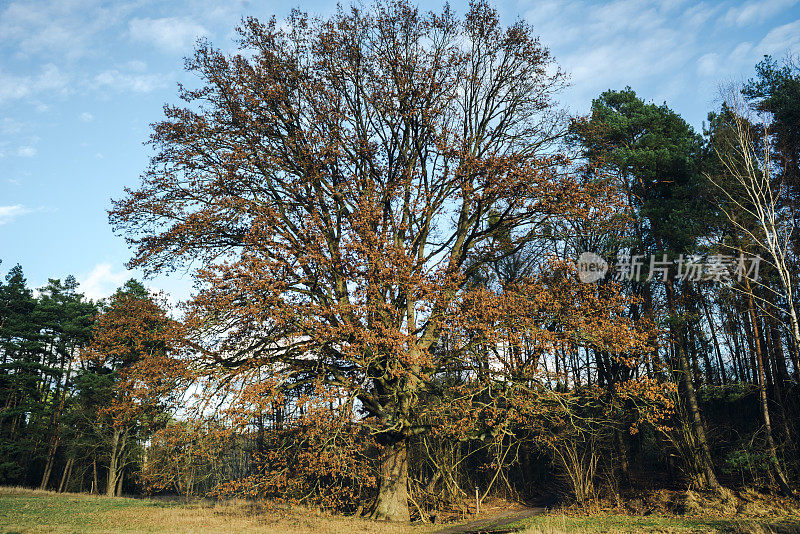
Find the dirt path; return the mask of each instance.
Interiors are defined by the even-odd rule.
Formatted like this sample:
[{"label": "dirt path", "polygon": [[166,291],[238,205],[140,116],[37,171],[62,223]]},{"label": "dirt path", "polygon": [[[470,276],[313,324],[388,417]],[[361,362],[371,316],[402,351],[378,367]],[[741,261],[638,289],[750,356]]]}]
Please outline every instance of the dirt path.
[{"label": "dirt path", "polygon": [[545,508],[539,507],[534,507],[521,510],[513,511],[488,518],[478,520],[464,524],[451,526],[441,530],[435,531],[434,534],[476,534],[487,533],[496,534],[516,532],[519,527],[512,527],[513,524],[521,520],[532,516],[541,514],[545,512]]}]

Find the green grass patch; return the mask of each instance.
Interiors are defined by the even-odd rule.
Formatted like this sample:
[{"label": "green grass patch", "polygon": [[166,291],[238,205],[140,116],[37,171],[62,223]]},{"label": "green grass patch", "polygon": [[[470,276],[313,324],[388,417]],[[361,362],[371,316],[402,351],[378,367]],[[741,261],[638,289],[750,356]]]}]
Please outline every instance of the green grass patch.
[{"label": "green grass patch", "polygon": [[143,512],[151,509],[175,506],[174,503],[156,501],[144,499],[116,498],[75,494],[66,494],[58,495],[48,492],[39,492],[22,490],[4,489],[0,494],[0,529],[3,533],[22,532],[82,532],[102,530],[108,528],[108,518],[119,512],[139,509]]},{"label": "green grass patch", "polygon": [[785,519],[778,521],[765,521],[730,518],[663,516],[653,514],[644,516],[608,515],[585,516],[547,515],[530,517],[507,527],[517,528],[521,532],[529,534],[548,533],[637,533],[641,532],[650,533],[767,533],[771,532],[782,533],[800,532],[800,519]]},{"label": "green grass patch", "polygon": [[271,507],[262,503],[240,500],[230,500],[219,502],[204,500],[188,503],[178,500],[140,499],[97,496],[78,494],[62,494],[17,488],[0,488],[0,533],[21,533],[93,534],[106,533],[243,534],[357,534],[420,534],[431,530],[430,525],[388,524],[359,518],[336,516],[301,507]]}]

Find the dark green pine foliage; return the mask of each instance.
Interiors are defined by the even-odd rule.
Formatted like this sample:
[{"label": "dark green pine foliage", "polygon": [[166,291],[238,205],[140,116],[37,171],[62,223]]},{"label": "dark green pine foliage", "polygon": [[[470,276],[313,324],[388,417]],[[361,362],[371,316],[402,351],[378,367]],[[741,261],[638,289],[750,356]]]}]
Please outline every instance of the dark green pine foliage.
[{"label": "dark green pine foliage", "polygon": [[[719,488],[690,370],[697,367],[698,355],[702,349],[703,338],[695,327],[697,314],[696,296],[685,283],[675,282],[671,273],[663,283],[643,279],[650,274],[647,259],[654,254],[661,261],[663,253],[672,261],[678,255],[700,252],[702,240],[716,214],[710,201],[710,185],[703,175],[702,165],[704,153],[702,139],[682,118],[665,104],[646,103],[629,87],[619,91],[606,91],[593,101],[590,118],[572,122],[571,137],[582,149],[591,169],[599,175],[610,175],[626,198],[628,214],[633,218],[632,233],[620,239],[619,248],[646,256],[639,280],[629,283],[629,290],[642,298],[643,309],[632,307],[631,315],[657,318],[658,300],[662,298],[668,313],[659,320],[670,329],[671,349],[663,353],[680,381],[679,391],[690,416],[689,420],[697,447],[688,455],[689,461],[686,466],[699,487]],[[628,374],[627,369],[611,369],[604,381],[611,383]],[[625,458],[625,440],[620,434],[617,448],[621,458]],[[622,467],[624,479],[628,478],[626,461]],[[605,366],[598,354],[598,369]],[[657,350],[654,357],[661,358]]]},{"label": "dark green pine foliage", "polygon": [[765,56],[763,60],[756,65],[756,77],[748,82],[743,89],[743,93],[757,110],[767,113],[771,116],[770,130],[773,134],[773,154],[779,161],[775,168],[785,183],[791,187],[796,198],[800,191],[800,67],[790,62],[780,64],[769,56]]},{"label": "dark green pine foliage", "polygon": [[629,87],[620,91],[608,90],[593,101],[589,120],[575,121],[571,128],[572,138],[580,144],[586,157],[602,172],[611,174],[627,197],[628,205],[634,218],[635,235],[624,243],[640,253],[685,253],[693,251],[700,236],[706,231],[709,216],[713,213],[708,200],[708,186],[701,173],[702,138],[676,113],[663,104],[646,103]]},{"label": "dark green pine foliage", "polygon": [[41,378],[44,367],[41,362],[43,350],[38,327],[34,320],[37,303],[28,287],[21,267],[17,265],[10,270],[0,290],[0,300],[2,307],[0,322],[0,426],[0,483],[24,483],[30,463],[30,455],[35,447],[37,435],[34,431],[38,425],[43,413]]},{"label": "dark green pine foliage", "polygon": [[51,279],[46,286],[40,289],[38,298],[28,286],[21,267],[18,265],[11,269],[0,286],[0,484],[38,485],[49,460],[51,470],[57,453],[65,447],[62,437],[65,415],[70,407],[72,382],[78,350],[90,340],[92,325],[97,311],[95,303],[85,301],[83,295],[77,292],[77,283],[73,277],[68,277],[63,281]]}]

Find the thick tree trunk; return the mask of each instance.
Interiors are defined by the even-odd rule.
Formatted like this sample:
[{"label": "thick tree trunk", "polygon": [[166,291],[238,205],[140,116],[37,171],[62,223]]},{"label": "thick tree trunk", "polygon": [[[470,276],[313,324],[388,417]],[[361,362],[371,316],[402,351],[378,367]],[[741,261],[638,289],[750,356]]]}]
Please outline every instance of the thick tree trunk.
[{"label": "thick tree trunk", "polygon": [[106,489],[106,495],[112,497],[117,495],[117,486],[122,475],[123,462],[123,454],[126,444],[127,434],[115,428],[113,432]]},{"label": "thick tree trunk", "polygon": [[116,496],[122,496],[122,490],[124,475],[124,468],[120,469],[117,483],[116,488]]},{"label": "thick tree trunk", "polygon": [[378,493],[374,510],[371,515],[375,519],[393,521],[410,521],[410,517],[408,505],[408,467],[407,448],[405,440],[401,439],[385,447],[384,456],[381,461]]},{"label": "thick tree trunk", "polygon": [[699,405],[694,387],[692,382],[689,365],[683,348],[679,346],[676,351],[679,362],[680,370],[680,379],[682,383],[685,398],[688,409],[692,427],[694,434],[700,449],[697,453],[699,456],[699,463],[702,467],[703,475],[707,487],[718,491],[721,487],[716,477],[713,467],[713,463],[703,423],[701,418]]}]

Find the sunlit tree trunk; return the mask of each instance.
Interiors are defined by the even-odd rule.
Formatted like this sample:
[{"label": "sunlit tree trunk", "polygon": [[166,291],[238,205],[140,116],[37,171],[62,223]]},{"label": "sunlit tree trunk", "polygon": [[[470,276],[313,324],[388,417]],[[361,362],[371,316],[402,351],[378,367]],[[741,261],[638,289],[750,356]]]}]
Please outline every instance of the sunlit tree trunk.
[{"label": "sunlit tree trunk", "polygon": [[381,460],[378,491],[375,507],[371,517],[379,520],[406,521],[410,520],[407,489],[408,481],[408,467],[407,444],[405,439],[398,439],[386,445],[384,449],[384,454]]},{"label": "sunlit tree trunk", "polygon": [[67,460],[61,479],[58,490],[59,493],[66,491],[71,475],[72,468],[74,463],[74,458],[70,457]]},{"label": "sunlit tree trunk", "polygon": [[[780,213],[780,202],[783,186],[774,184],[771,170],[770,135],[768,124],[762,123],[763,139],[754,139],[754,123],[750,120],[749,111],[735,87],[726,97],[725,105],[731,110],[731,119],[727,125],[733,135],[725,148],[718,151],[719,160],[737,187],[731,188],[710,178],[722,191],[734,208],[725,211],[728,218],[746,237],[766,252],[783,288],[786,305],[785,312],[789,320],[789,330],[796,346],[800,347],[800,326],[794,300],[794,283],[792,271],[787,261],[791,244],[791,235],[794,229],[793,225],[785,223]],[[751,229],[737,218],[737,213],[744,213],[755,221],[757,229]],[[742,199],[735,196],[737,188],[742,194]],[[758,157],[763,150],[762,158]],[[763,148],[758,147],[763,142]]]}]

